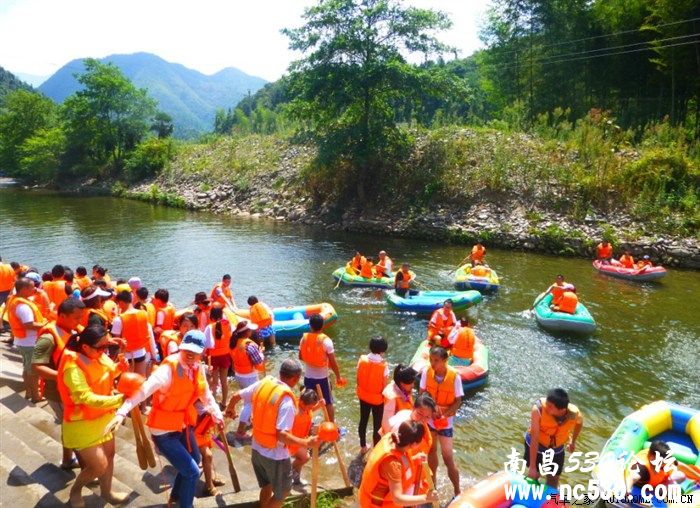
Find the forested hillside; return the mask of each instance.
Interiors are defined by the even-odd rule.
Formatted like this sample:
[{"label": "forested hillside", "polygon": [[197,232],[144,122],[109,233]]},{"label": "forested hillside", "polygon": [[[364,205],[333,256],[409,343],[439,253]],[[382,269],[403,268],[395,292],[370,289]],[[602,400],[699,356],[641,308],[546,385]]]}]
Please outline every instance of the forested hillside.
[{"label": "forested hillside", "polygon": [[0,68],[0,108],[5,101],[5,97],[11,92],[19,89],[28,90],[32,90],[31,86],[18,79],[15,75],[1,67]]}]

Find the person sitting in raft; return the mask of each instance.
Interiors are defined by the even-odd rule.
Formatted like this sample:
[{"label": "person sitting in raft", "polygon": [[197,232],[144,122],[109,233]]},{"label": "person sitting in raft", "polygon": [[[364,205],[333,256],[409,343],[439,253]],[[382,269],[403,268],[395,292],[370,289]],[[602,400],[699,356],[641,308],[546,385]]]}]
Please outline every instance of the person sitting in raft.
[{"label": "person sitting in raft", "polygon": [[415,273],[410,270],[410,263],[403,263],[401,269],[396,274],[394,284],[396,294],[401,297],[405,297],[408,292],[408,296],[418,294],[418,292],[410,289],[412,281],[415,281],[416,277]]},{"label": "person sitting in raft", "polygon": [[641,488],[648,484],[655,488],[660,484],[677,483],[682,483],[685,479],[685,474],[677,470],[677,460],[668,463],[666,457],[670,456],[670,446],[664,441],[660,440],[656,440],[651,443],[650,448],[639,451],[629,462],[625,471],[625,480],[628,494],[634,485]]},{"label": "person sitting in raft", "polygon": [[276,336],[272,324],[274,321],[274,316],[273,312],[267,304],[260,302],[256,296],[250,296],[247,301],[249,306],[250,320],[253,324],[257,326],[257,330],[253,334],[269,348],[273,348],[276,344]]},{"label": "person sitting in raft", "polygon": [[644,255],[642,260],[639,260],[636,265],[637,269],[641,271],[642,270],[646,269],[648,267],[653,267],[653,263],[651,262],[650,257],[649,255]]},{"label": "person sitting in raft", "polygon": [[[538,399],[532,407],[530,426],[525,435],[524,448],[524,456],[528,470],[527,477],[537,480],[540,476],[539,466],[543,464],[544,453],[553,450],[553,462],[558,466],[553,474],[546,474],[546,484],[556,488],[558,484],[560,475],[564,468],[565,445],[570,453],[574,453],[577,439],[583,426],[583,417],[579,409],[574,405],[570,403],[568,394],[563,388],[556,388],[549,391],[546,397]],[[530,444],[537,443],[536,447]]]},{"label": "person sitting in raft", "polygon": [[605,264],[609,264],[613,256],[613,248],[609,241],[603,238],[602,242],[597,245],[596,250],[596,259],[600,261]]},{"label": "person sitting in raft", "polygon": [[474,261],[473,265],[470,270],[470,274],[476,277],[487,277],[490,273],[491,269],[480,261]]},{"label": "person sitting in raft", "polygon": [[619,261],[621,265],[625,268],[633,269],[635,266],[634,259],[631,254],[631,250],[625,250],[623,255],[620,257]]},{"label": "person sitting in raft", "polygon": [[383,250],[378,253],[378,263],[374,266],[377,279],[378,278],[391,276],[390,275],[393,271],[393,261],[387,255],[386,251]]},{"label": "person sitting in raft", "polygon": [[374,277],[374,269],[373,271],[374,266],[372,257],[367,257],[363,262],[360,271],[360,277],[367,278],[369,279]]},{"label": "person sitting in raft", "polygon": [[457,365],[464,366],[472,365],[474,354],[474,346],[476,337],[468,319],[462,318],[455,326],[447,338],[450,345],[450,353]]},{"label": "person sitting in raft", "polygon": [[557,312],[561,312],[571,314],[575,314],[577,309],[578,301],[578,297],[575,292],[575,287],[573,291],[564,291],[558,304],[550,306],[551,310]]},{"label": "person sitting in raft", "polygon": [[365,257],[357,250],[355,254],[351,260],[346,266],[346,271],[353,275],[359,275],[362,267],[365,261]]},{"label": "person sitting in raft", "polygon": [[544,296],[551,293],[553,297],[550,306],[550,310],[556,310],[554,307],[558,306],[563,296],[564,292],[569,291],[575,291],[574,285],[565,282],[563,274],[558,274],[555,281],[542,296],[536,300],[531,309],[532,310],[537,303],[539,303]]},{"label": "person sitting in raft", "polygon": [[362,477],[358,493],[359,505],[363,507],[382,506],[414,506],[438,501],[437,491],[433,490],[423,495],[413,495],[417,477],[419,461],[414,458],[423,459],[423,455],[416,457],[415,450],[421,442],[425,431],[423,425],[413,420],[401,423],[397,431],[393,431],[385,435],[369,455]]},{"label": "person sitting in raft", "polygon": [[486,249],[483,245],[479,239],[473,247],[470,256],[472,267],[476,265],[476,263],[483,264],[485,255]]},{"label": "person sitting in raft", "polygon": [[[323,406],[326,402],[320,399],[316,390],[304,389],[298,399],[298,406],[291,431],[291,434],[301,439],[306,439],[312,435],[313,419],[313,412]],[[295,444],[290,444],[288,447],[293,460],[292,463],[292,486],[303,487],[307,483],[301,480],[301,471],[303,467],[310,459],[309,455],[308,448]]]},{"label": "person sitting in raft", "polygon": [[457,322],[457,319],[452,309],[453,303],[452,299],[448,299],[443,302],[443,307],[434,311],[428,325],[428,340],[433,344],[437,344],[448,348],[448,337]]},{"label": "person sitting in raft", "polygon": [[411,367],[398,364],[393,371],[393,381],[388,384],[384,389],[382,393],[384,404],[382,419],[382,435],[390,432],[392,427],[390,423],[391,417],[403,410],[411,409],[413,405],[413,397],[412,392],[415,381],[419,373]]}]

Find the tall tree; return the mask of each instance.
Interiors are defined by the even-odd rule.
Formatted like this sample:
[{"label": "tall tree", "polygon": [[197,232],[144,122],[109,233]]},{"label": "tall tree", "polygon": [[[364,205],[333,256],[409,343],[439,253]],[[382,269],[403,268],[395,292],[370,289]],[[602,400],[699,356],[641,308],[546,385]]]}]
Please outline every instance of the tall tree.
[{"label": "tall tree", "polygon": [[305,53],[305,57],[290,66],[290,88],[293,99],[290,109],[291,116],[303,122],[303,130],[317,141],[319,152],[319,164],[327,169],[350,166],[358,198],[363,201],[376,173],[381,172],[386,163],[404,143],[405,135],[397,128],[393,106],[398,101],[417,96],[424,89],[437,86],[430,71],[408,64],[405,57],[412,53],[422,53],[426,57],[449,50],[435,36],[436,32],[449,28],[452,24],[444,13],[426,9],[404,8],[398,0],[320,0],[316,5],[304,11],[305,25],[299,28],[282,30],[290,38],[290,48]]}]

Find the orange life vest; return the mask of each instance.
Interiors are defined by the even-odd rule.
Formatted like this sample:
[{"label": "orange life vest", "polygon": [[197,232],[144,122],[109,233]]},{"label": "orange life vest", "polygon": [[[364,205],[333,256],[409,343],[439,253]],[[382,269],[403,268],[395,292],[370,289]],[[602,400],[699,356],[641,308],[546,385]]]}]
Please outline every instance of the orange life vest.
[{"label": "orange life vest", "polygon": [[103,302],[102,309],[109,318],[110,324],[118,315],[119,317],[120,312],[119,308],[115,301],[111,300],[107,300]]},{"label": "orange life vest", "polygon": [[457,358],[473,360],[474,352],[475,335],[472,329],[468,327],[461,327],[459,330],[454,344],[451,349],[451,354]]},{"label": "orange life vest", "polygon": [[352,268],[358,272],[359,272],[366,261],[366,258],[363,256],[359,256],[361,257],[354,256],[351,261],[350,264]]},{"label": "orange life vest", "polygon": [[[575,405],[569,403],[567,415],[558,420],[543,409],[546,402],[546,398],[540,398],[535,404],[540,413],[540,422],[539,445],[549,448],[558,448],[566,444],[575,426],[579,410]],[[527,431],[531,436],[531,428]]]},{"label": "orange life vest", "polygon": [[268,376],[261,381],[252,396],[252,417],[253,437],[257,443],[266,448],[273,449],[277,447],[277,430],[276,426],[279,409],[281,403],[285,397],[289,397],[297,406],[297,400],[293,392],[289,386],[281,382],[278,382],[275,378]]},{"label": "orange life vest", "polygon": [[[398,288],[403,289],[409,289],[411,280],[414,274],[412,271],[404,272],[403,270],[399,270],[395,278],[395,284]],[[400,272],[403,278],[399,280],[398,275]]]},{"label": "orange life vest", "polygon": [[570,291],[572,286],[570,284],[564,283],[561,287],[555,283],[550,288],[550,292],[552,295],[552,304],[558,305],[561,300],[565,291]]},{"label": "orange life vest", "polygon": [[411,456],[404,452],[398,451],[392,440],[392,433],[388,433],[380,440],[370,453],[362,477],[358,494],[360,507],[367,508],[376,506],[393,507],[398,506],[393,503],[388,480],[380,476],[380,467],[388,460],[399,460],[402,466],[401,484],[403,493],[408,493],[416,481],[417,467]]},{"label": "orange life vest", "polygon": [[386,386],[382,392],[385,404],[391,400],[395,400],[395,412],[397,413],[402,410],[407,409],[413,409],[413,398],[412,393],[406,394],[392,381]]},{"label": "orange life vest", "polygon": [[75,277],[74,282],[81,291],[87,287],[92,284],[92,282],[90,278],[86,275],[87,276],[79,277]]},{"label": "orange life vest", "polygon": [[29,306],[33,314],[33,322],[40,323],[44,321],[44,318],[36,304],[29,300],[15,295],[10,298],[7,304],[7,315],[13,336],[20,339],[25,338],[27,334],[27,331],[16,314],[16,309],[18,305],[25,304]]},{"label": "orange life vest", "polygon": [[13,289],[16,279],[16,275],[13,268],[10,264],[0,263],[0,292],[5,291],[9,291]]},{"label": "orange life vest", "polygon": [[652,267],[653,265],[651,261],[647,260],[641,260],[637,262],[637,269],[641,270],[642,269],[648,266],[648,267]]},{"label": "orange life vest", "polygon": [[179,345],[182,339],[181,335],[178,331],[172,330],[164,330],[159,337],[159,341],[161,348],[163,357],[169,355],[168,347],[171,342],[175,342],[176,345],[179,349]]},{"label": "orange life vest", "polygon": [[40,311],[43,316],[55,320],[57,313],[50,308],[51,303],[46,292],[39,288],[37,288],[35,294],[28,299],[36,304]]},{"label": "orange life vest", "polygon": [[66,281],[62,280],[55,280],[51,281],[47,281],[42,284],[42,287],[47,294],[50,301],[55,305],[56,309],[68,296],[65,291]]},{"label": "orange life vest", "polygon": [[[421,442],[413,455],[423,452],[427,455],[430,451],[433,441],[431,432],[429,427],[426,423],[422,423],[424,429],[424,433]],[[412,410],[407,409],[400,415],[398,410],[396,414],[400,416],[400,418],[400,420],[394,423],[393,430],[397,430],[401,423],[411,420],[411,416]]]},{"label": "orange life vest", "polygon": [[441,308],[434,311],[429,322],[429,327],[433,329],[435,333],[439,333],[442,335],[446,335],[455,324],[454,315],[452,311],[448,312],[443,308]]},{"label": "orange life vest", "polygon": [[630,255],[623,255],[619,260],[623,267],[628,268],[634,268],[634,260],[632,256]]},{"label": "orange life vest", "polygon": [[232,294],[230,286],[224,288],[221,282],[215,285],[212,290],[210,294],[210,300],[214,303],[219,303],[223,306],[227,305],[226,301],[219,295],[217,290],[220,289],[222,294],[228,301],[232,301]]},{"label": "orange life vest", "polygon": [[194,429],[194,434],[197,445],[199,448],[203,447],[207,447],[211,448],[213,444],[212,437],[212,432],[216,430],[216,425],[210,414],[205,414]]},{"label": "orange life vest", "polygon": [[248,345],[252,344],[258,347],[256,343],[251,339],[245,338],[238,339],[235,347],[230,352],[233,362],[234,372],[243,375],[252,373],[255,370],[264,371],[264,364],[253,365],[248,355],[247,350]]},{"label": "orange life vest", "polygon": [[611,244],[609,243],[605,247],[602,242],[596,246],[597,258],[600,259],[608,259],[612,258],[613,254],[613,249]]},{"label": "orange life vest", "polygon": [[360,276],[366,278],[373,278],[373,273],[372,269],[374,264],[370,262],[365,260],[362,265],[360,271]]},{"label": "orange life vest", "polygon": [[210,335],[214,342],[214,348],[209,350],[208,353],[210,357],[215,357],[229,355],[230,353],[230,346],[229,346],[231,334],[231,327],[228,321],[223,319],[219,321],[221,328],[221,335],[218,339],[216,336],[216,327],[217,323],[212,323],[208,325]]},{"label": "orange life vest", "polygon": [[73,400],[71,393],[64,381],[64,373],[67,368],[76,365],[83,373],[89,387],[94,394],[106,396],[111,395],[114,387],[114,380],[118,372],[117,366],[107,355],[103,354],[97,359],[91,360],[81,354],[68,350],[64,350],[58,369],[57,385],[64,409],[64,421],[68,422],[84,420],[93,420],[111,412],[115,412],[115,408],[97,408],[82,404],[76,404]]},{"label": "orange life vest", "polygon": [[370,361],[366,355],[361,355],[357,372],[357,384],[356,393],[359,399],[367,403],[374,405],[382,404],[383,400],[384,380],[384,376],[387,365],[385,359],[378,363]]},{"label": "orange life vest", "polygon": [[565,291],[562,296],[558,304],[559,311],[571,314],[575,314],[578,302],[578,298],[576,294],[570,291]]},{"label": "orange life vest", "polygon": [[471,260],[474,261],[478,261],[482,262],[486,251],[486,249],[484,246],[474,245],[471,252]]},{"label": "orange life vest", "polygon": [[271,325],[273,321],[272,316],[269,310],[266,305],[261,302],[259,302],[250,307],[250,320],[260,328],[265,328]]},{"label": "orange life vest", "polygon": [[109,315],[101,309],[91,308],[87,308],[87,312],[83,314],[83,321],[81,324],[85,327],[87,327],[88,321],[91,315],[94,314],[98,315],[103,322],[103,326],[107,327],[111,324],[111,320]]},{"label": "orange life vest", "polygon": [[632,471],[636,464],[644,465],[647,469],[649,473],[649,479],[648,484],[654,487],[667,482],[670,476],[672,471],[664,471],[664,465],[663,461],[657,462],[658,468],[652,464],[649,455],[649,449],[643,449],[637,453],[628,468]]},{"label": "orange life vest", "polygon": [[126,352],[131,352],[148,346],[150,337],[148,326],[148,316],[146,311],[133,309],[126,312],[120,315],[122,326],[121,336],[126,340]]},{"label": "orange life vest", "polygon": [[147,320],[149,324],[153,327],[155,327],[156,315],[156,309],[153,303],[147,302],[143,302],[141,309],[145,311],[147,315]]},{"label": "orange life vest", "polygon": [[484,277],[488,274],[488,270],[485,266],[481,265],[476,265],[470,269],[470,274],[476,277]]},{"label": "orange life vest", "polygon": [[[308,437],[312,426],[312,411],[298,409],[298,410],[295,416],[293,426],[291,430],[292,435],[304,439]],[[288,445],[288,447],[290,454],[295,454],[301,446],[297,445]]]},{"label": "orange life vest", "polygon": [[[53,336],[55,345],[52,354],[51,359],[53,367],[57,369],[60,364],[61,357],[64,351],[67,340],[62,337],[61,330],[59,330],[55,321],[52,321],[40,329],[37,336],[38,337],[49,334]],[[70,332],[64,332],[66,339],[70,336]]]},{"label": "orange life vest", "polygon": [[442,382],[438,382],[435,376],[435,373],[432,367],[428,367],[426,379],[426,390],[432,397],[438,406],[446,407],[452,404],[456,398],[455,389],[455,379],[457,375],[456,370],[449,366]]},{"label": "orange life vest", "polygon": [[300,357],[302,361],[314,367],[324,367],[328,366],[328,357],[323,345],[323,341],[328,337],[322,333],[308,332],[303,335],[300,344]]},{"label": "orange life vest", "polygon": [[[163,330],[172,330],[174,326],[176,311],[174,307],[171,303],[163,304],[159,299],[154,299],[153,304],[155,308],[157,318],[158,313],[163,312],[164,315],[162,324],[159,326]],[[153,326],[156,327],[155,323]]]},{"label": "orange life vest", "polygon": [[393,265],[392,260],[387,256],[382,260],[381,258],[378,262],[374,267],[377,275],[377,277],[382,277],[386,276],[389,271],[388,267]]},{"label": "orange life vest", "polygon": [[148,418],[147,425],[154,429],[170,431],[180,431],[185,426],[195,426],[197,419],[197,413],[194,405],[195,401],[204,397],[207,387],[207,382],[202,368],[197,368],[194,379],[190,379],[180,364],[179,359],[179,353],[168,356],[161,364],[162,369],[164,364],[171,369],[172,381],[167,393],[157,390],[152,397],[153,406]]}]

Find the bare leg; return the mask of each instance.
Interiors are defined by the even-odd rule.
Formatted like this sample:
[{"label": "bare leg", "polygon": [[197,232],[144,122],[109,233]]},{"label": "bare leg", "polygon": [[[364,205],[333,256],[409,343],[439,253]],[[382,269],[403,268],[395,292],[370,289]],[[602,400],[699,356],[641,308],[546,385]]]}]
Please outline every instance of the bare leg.
[{"label": "bare leg", "polygon": [[73,485],[70,490],[69,499],[69,504],[74,508],[84,507],[85,505],[82,495],[82,488],[96,477],[102,482],[102,478],[108,467],[107,458],[103,450],[101,445],[81,450],[78,453],[84,461],[85,466],[77,476]]},{"label": "bare leg", "polygon": [[206,446],[202,446],[200,449],[201,456],[206,488],[210,490],[214,488],[213,481],[213,456],[212,452],[210,448]]},{"label": "bare leg", "polygon": [[332,422],[334,422],[334,405],[332,404],[327,404],[326,406],[327,408],[329,420]]},{"label": "bare leg", "polygon": [[259,501],[261,508],[267,508],[268,504],[272,498],[273,494],[271,485],[267,485],[261,489],[259,496]]},{"label": "bare leg", "polygon": [[437,479],[438,457],[437,452],[438,441],[438,437],[437,432],[431,431],[433,438],[431,448],[429,452],[428,459],[428,464],[432,474],[435,483]]},{"label": "bare leg", "polygon": [[453,486],[455,497],[460,493],[459,476],[459,472],[454,462],[453,443],[453,438],[443,436],[439,436],[439,440],[441,449],[442,457],[448,472],[448,476]]},{"label": "bare leg", "polygon": [[128,494],[119,492],[114,492],[112,488],[115,448],[116,448],[114,439],[113,439],[101,445],[104,454],[107,461],[107,466],[103,475],[99,478],[101,497],[110,504],[121,504],[128,496]]},{"label": "bare leg", "polygon": [[228,396],[228,388],[227,369],[219,368],[218,371],[219,381],[221,385],[222,397],[221,403],[225,406],[227,404]]}]

